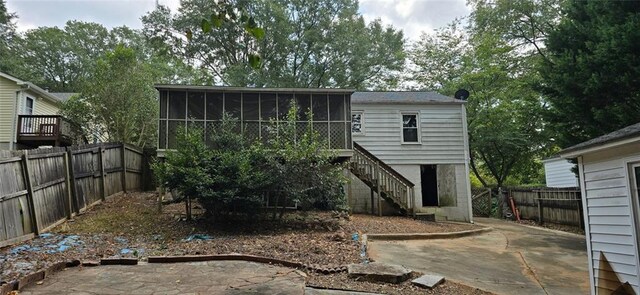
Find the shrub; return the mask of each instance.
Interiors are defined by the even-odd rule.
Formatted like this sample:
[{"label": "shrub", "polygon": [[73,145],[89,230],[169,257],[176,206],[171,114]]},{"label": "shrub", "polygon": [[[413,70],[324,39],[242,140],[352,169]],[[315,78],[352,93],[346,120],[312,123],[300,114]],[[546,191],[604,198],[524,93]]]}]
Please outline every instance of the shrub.
[{"label": "shrub", "polygon": [[239,121],[225,114],[221,124],[211,132],[208,141],[209,147],[204,143],[201,129],[178,132],[178,146],[176,150],[168,152],[164,162],[155,164],[154,169],[160,182],[170,189],[177,189],[188,197],[198,198],[208,215],[216,216],[221,214],[240,213],[252,216],[259,212],[264,204],[264,197],[266,193],[275,198],[276,206],[281,207],[280,218],[284,213],[284,207],[291,201],[299,204],[301,208],[346,209],[346,202],[342,188],[346,180],[342,172],[343,166],[333,163],[335,156],[319,138],[318,134],[308,126],[303,130],[297,130],[298,106],[293,104],[284,122],[273,122],[276,127],[269,131],[271,140],[265,144],[247,141],[238,131]]}]

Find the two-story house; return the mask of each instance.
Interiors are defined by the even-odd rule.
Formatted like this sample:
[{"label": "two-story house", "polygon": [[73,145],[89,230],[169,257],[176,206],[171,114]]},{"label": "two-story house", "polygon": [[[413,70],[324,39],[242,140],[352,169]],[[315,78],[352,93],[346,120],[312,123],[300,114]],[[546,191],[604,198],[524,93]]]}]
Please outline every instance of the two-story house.
[{"label": "two-story house", "polygon": [[64,146],[72,144],[80,134],[73,125],[58,114],[61,102],[69,95],[63,93],[58,95],[47,91],[30,82],[22,80],[5,73],[0,72],[0,150],[11,150],[27,148],[35,148],[41,146]]},{"label": "two-story house", "polygon": [[[267,88],[172,85],[157,85],[160,106],[159,125],[158,156],[163,157],[165,151],[176,147],[176,133],[179,128],[195,127],[204,130],[205,142],[208,135],[221,120],[224,111],[241,120],[239,131],[248,137],[265,140],[269,133],[265,131],[283,118],[294,100],[301,108],[300,127],[304,128],[310,124],[327,143],[327,147],[335,151],[340,160],[350,162],[349,169],[353,179],[345,189],[349,197],[349,203],[355,212],[418,214],[429,214],[441,219],[465,221],[471,221],[468,149],[464,101],[429,92],[360,92],[344,89]],[[310,108],[313,116],[309,117],[305,113]]]},{"label": "two-story house", "polygon": [[[404,91],[402,92],[354,92],[351,97],[352,121],[352,133],[355,150],[362,149],[381,161],[379,170],[384,170],[386,166],[396,172],[389,178],[397,178],[409,183],[412,188],[407,201],[413,214],[432,214],[436,219],[443,220],[472,221],[471,194],[469,176],[469,153],[465,101],[452,98],[433,92],[420,92]],[[376,191],[362,174],[368,174],[356,169],[352,178],[350,205],[355,212],[379,212],[394,209],[388,202],[382,202],[379,211]]]}]

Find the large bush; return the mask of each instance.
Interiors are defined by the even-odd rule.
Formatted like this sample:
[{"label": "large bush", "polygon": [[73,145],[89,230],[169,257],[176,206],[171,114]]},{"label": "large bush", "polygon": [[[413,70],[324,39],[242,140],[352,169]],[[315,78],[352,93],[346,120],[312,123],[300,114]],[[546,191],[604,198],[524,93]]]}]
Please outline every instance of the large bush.
[{"label": "large bush", "polygon": [[334,163],[335,157],[315,132],[308,126],[303,129],[298,128],[298,107],[293,104],[285,121],[272,124],[274,128],[267,130],[270,140],[265,143],[258,141],[248,141],[238,131],[240,126],[237,120],[225,114],[220,125],[209,132],[207,144],[204,143],[202,130],[193,129],[179,132],[177,150],[168,152],[164,162],[157,163],[154,167],[158,179],[166,188],[179,190],[189,198],[197,198],[210,216],[242,213],[249,216],[262,212],[267,198],[271,199],[270,206],[275,206],[272,217],[276,218],[276,209],[281,209],[278,215],[282,217],[286,205],[296,203],[303,209],[319,208],[324,209],[347,209],[342,186],[346,180],[343,174],[343,167],[339,164]]}]

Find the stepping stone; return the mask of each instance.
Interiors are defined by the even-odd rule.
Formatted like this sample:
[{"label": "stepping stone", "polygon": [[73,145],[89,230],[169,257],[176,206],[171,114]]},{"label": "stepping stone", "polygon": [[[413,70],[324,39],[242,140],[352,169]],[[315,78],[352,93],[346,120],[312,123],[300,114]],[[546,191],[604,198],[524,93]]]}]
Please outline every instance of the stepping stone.
[{"label": "stepping stone", "polygon": [[446,279],[442,276],[438,275],[424,275],[412,281],[413,284],[424,288],[425,287],[429,289],[431,289],[444,282],[445,280]]},{"label": "stepping stone", "polygon": [[399,265],[393,265],[374,262],[367,264],[352,264],[348,265],[348,273],[350,277],[373,282],[378,282],[393,283],[397,284],[407,280],[412,272],[411,270]]}]

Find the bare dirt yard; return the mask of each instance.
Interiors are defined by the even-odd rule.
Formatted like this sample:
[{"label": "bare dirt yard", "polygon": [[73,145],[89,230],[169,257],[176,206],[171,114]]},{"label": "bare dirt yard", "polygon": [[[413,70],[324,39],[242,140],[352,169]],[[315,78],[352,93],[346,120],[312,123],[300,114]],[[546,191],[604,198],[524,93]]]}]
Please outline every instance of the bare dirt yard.
[{"label": "bare dirt yard", "polygon": [[[284,215],[284,220],[273,221],[268,218],[250,221],[242,220],[230,216],[221,221],[214,222],[196,217],[193,221],[184,221],[184,204],[174,204],[163,206],[162,214],[157,212],[156,194],[151,193],[131,193],[113,197],[82,214],[33,240],[0,249],[0,281],[10,281],[58,262],[76,259],[83,261],[112,257],[136,257],[144,261],[148,256],[171,255],[188,255],[240,253],[280,259],[295,262],[327,266],[341,266],[362,261],[367,258],[361,256],[361,247],[357,239],[364,233],[429,233],[458,231],[478,228],[474,225],[428,222],[402,217],[378,217],[366,215],[338,216],[329,212],[292,212]],[[309,273],[309,284],[318,287],[346,289],[394,294],[414,294],[420,290],[408,283],[395,285],[358,282],[349,278],[344,273],[328,275]],[[476,289],[450,282],[446,283],[429,292],[436,294],[489,294]],[[196,209],[195,214],[203,211]]]}]

